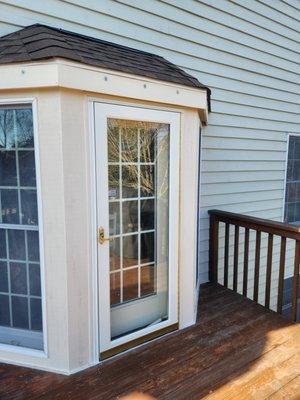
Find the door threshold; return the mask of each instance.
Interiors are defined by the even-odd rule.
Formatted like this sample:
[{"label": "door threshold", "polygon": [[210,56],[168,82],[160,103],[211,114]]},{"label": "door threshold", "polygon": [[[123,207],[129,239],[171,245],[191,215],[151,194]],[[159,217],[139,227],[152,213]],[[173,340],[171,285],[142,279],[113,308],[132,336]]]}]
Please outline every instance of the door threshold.
[{"label": "door threshold", "polygon": [[102,361],[112,357],[118,354],[134,348],[140,345],[152,340],[160,337],[168,333],[174,332],[174,331],[178,330],[180,324],[176,323],[169,326],[148,334],[139,338],[130,341],[121,345],[117,346],[113,348],[100,353],[100,361]]}]

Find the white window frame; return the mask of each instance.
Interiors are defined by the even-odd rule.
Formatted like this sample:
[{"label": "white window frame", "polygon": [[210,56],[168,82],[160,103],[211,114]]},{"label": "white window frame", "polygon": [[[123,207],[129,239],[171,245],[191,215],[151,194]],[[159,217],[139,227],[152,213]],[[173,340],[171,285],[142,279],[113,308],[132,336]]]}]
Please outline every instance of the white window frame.
[{"label": "white window frame", "polygon": [[[41,297],[42,309],[42,326],[43,330],[42,334],[43,338],[43,350],[32,349],[25,347],[8,344],[0,343],[0,351],[5,351],[15,353],[43,358],[48,357],[47,325],[46,320],[46,300],[45,277],[44,249],[43,230],[42,206],[41,183],[41,179],[39,146],[37,108],[37,102],[36,98],[9,98],[5,99],[0,99],[0,106],[28,105],[32,107],[33,125],[34,147],[35,160],[36,182],[37,197],[38,219],[39,244],[40,260]],[[23,226],[17,225],[18,229]],[[9,225],[10,229],[13,225]]]}]

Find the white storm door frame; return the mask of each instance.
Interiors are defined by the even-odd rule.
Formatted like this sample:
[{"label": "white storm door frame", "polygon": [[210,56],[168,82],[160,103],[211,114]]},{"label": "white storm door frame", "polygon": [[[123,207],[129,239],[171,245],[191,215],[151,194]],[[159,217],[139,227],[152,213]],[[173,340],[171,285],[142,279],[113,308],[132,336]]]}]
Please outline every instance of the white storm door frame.
[{"label": "white storm door frame", "polygon": [[137,331],[111,341],[110,326],[110,290],[109,267],[109,243],[105,242],[100,249],[98,244],[97,250],[98,272],[98,299],[99,305],[98,309],[99,331],[99,351],[102,352],[123,344],[174,324],[178,322],[178,282],[179,222],[179,167],[180,145],[180,113],[146,108],[97,102],[94,102],[94,122],[95,144],[96,176],[96,193],[97,227],[103,227],[107,236],[109,232],[108,180],[107,127],[107,119],[111,118],[163,123],[170,124],[169,195],[169,278],[168,319],[157,324]]}]

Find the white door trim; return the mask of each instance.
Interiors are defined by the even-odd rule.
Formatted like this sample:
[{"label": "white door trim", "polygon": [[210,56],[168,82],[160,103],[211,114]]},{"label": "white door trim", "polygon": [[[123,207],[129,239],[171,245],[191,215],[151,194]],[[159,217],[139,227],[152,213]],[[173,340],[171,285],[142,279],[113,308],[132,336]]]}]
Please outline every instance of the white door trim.
[{"label": "white door trim", "polygon": [[[153,109],[105,103],[101,102],[93,102],[93,114],[91,127],[98,140],[95,140],[95,153],[99,155],[106,151],[106,136],[100,131],[96,132],[106,123],[106,117],[150,121],[170,124],[170,159],[170,193],[172,193],[172,198],[170,202],[169,253],[169,264],[177,267],[174,269],[175,273],[169,274],[169,319],[154,326],[150,326],[140,331],[134,332],[123,337],[111,341],[108,331],[110,327],[109,281],[109,274],[108,267],[103,272],[107,278],[101,280],[98,275],[99,319],[99,340],[100,344],[99,348],[104,351],[158,330],[178,322],[178,253],[179,201],[179,165],[180,143],[180,112],[164,111]],[[103,212],[108,214],[108,205],[107,196],[97,183],[95,178],[96,192],[96,199],[102,206]],[[108,226],[104,226],[106,232],[108,232]],[[99,123],[95,124],[96,117]],[[98,268],[98,274],[100,273],[100,268]],[[98,112],[96,109],[97,104]]]}]

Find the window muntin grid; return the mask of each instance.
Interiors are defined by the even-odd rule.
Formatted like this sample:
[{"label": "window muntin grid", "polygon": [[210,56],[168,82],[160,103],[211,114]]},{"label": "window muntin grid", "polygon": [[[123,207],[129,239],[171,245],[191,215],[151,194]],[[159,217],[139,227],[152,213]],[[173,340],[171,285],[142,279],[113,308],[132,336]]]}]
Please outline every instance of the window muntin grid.
[{"label": "window muntin grid", "polygon": [[289,138],[289,143],[287,164],[286,181],[285,208],[285,221],[292,223],[300,223],[300,136],[291,135]]},{"label": "window muntin grid", "polygon": [[[154,294],[157,290],[156,239],[157,222],[156,217],[157,198],[158,192],[168,191],[168,181],[169,171],[166,167],[164,182],[157,188],[156,174],[157,160],[159,156],[158,145],[158,138],[160,137],[160,150],[169,151],[169,124],[149,123],[112,119],[108,119],[108,137],[109,223],[110,238],[114,240],[110,244],[110,274],[111,306],[115,306]],[[129,294],[128,286],[132,287]],[[123,256],[127,251],[128,257]]]},{"label": "window muntin grid", "polygon": [[[42,333],[42,302],[40,272],[39,239],[36,178],[32,107],[24,104],[24,106],[0,107],[0,257],[0,341],[9,344],[22,345],[22,336],[19,332],[28,332],[27,337],[30,332]],[[37,344],[32,343],[32,347],[42,349],[42,340]],[[16,340],[14,335],[19,330]],[[8,335],[7,328],[11,328]]]}]

